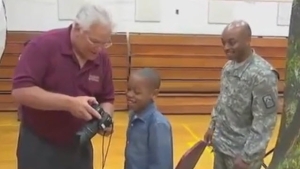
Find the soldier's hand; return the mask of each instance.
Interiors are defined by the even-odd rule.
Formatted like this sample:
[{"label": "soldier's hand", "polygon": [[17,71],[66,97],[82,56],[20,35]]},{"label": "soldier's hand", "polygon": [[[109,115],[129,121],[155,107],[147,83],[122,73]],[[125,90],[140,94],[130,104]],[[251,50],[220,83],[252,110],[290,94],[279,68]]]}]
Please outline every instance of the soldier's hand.
[{"label": "soldier's hand", "polygon": [[237,169],[249,169],[249,164],[248,164],[242,160],[243,159],[239,156],[237,156],[234,161],[234,167],[232,168]]},{"label": "soldier's hand", "polygon": [[204,137],[204,141],[209,145],[211,145],[212,138],[213,134],[213,130],[212,129],[208,129],[205,134]]}]

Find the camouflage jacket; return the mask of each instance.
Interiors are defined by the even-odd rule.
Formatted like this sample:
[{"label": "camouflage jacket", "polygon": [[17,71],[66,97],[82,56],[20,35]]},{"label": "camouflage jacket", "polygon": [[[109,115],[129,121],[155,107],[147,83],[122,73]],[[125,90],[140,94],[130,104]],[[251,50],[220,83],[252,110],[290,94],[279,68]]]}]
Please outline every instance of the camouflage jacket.
[{"label": "camouflage jacket", "polygon": [[212,112],[212,118],[210,126],[214,131],[212,143],[215,150],[233,157],[241,156],[245,162],[249,162],[262,158],[264,154],[276,123],[278,104],[278,91],[277,87],[278,77],[278,73],[274,70],[270,64],[261,57],[254,53],[245,62],[239,65],[233,61],[228,61],[223,68],[221,78],[220,93],[216,104]]}]

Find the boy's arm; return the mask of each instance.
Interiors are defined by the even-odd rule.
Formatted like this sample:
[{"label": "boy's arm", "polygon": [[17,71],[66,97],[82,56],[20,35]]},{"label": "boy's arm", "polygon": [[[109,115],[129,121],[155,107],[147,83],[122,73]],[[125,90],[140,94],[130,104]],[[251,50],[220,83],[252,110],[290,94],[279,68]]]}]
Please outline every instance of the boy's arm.
[{"label": "boy's arm", "polygon": [[170,125],[167,123],[156,123],[151,126],[149,130],[149,152],[150,150],[149,157],[149,164],[148,169],[173,169],[173,150],[172,131]]}]

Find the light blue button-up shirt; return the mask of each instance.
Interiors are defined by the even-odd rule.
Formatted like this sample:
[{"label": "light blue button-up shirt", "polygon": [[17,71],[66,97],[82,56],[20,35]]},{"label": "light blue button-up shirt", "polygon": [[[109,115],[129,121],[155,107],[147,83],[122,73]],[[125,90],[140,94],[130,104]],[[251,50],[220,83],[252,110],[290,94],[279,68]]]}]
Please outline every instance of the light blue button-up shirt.
[{"label": "light blue button-up shirt", "polygon": [[133,113],[130,116],[129,125],[127,131],[127,141],[125,151],[125,169],[173,169],[173,150],[172,131],[171,126],[169,122],[166,117],[161,114],[157,109],[154,103],[152,103],[138,116]]}]

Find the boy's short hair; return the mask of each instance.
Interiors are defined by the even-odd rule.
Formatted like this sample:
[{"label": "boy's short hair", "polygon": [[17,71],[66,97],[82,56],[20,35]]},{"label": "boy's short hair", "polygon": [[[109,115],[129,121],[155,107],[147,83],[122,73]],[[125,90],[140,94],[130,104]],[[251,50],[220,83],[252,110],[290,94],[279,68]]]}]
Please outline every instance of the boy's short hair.
[{"label": "boy's short hair", "polygon": [[152,85],[154,89],[159,89],[161,84],[161,79],[159,74],[155,69],[149,68],[144,68],[140,69],[134,72],[141,76],[147,79],[148,79],[151,84],[151,87]]}]

